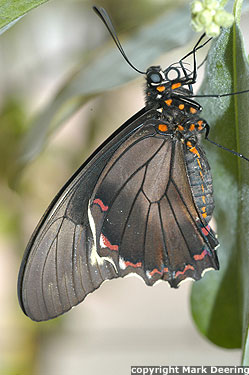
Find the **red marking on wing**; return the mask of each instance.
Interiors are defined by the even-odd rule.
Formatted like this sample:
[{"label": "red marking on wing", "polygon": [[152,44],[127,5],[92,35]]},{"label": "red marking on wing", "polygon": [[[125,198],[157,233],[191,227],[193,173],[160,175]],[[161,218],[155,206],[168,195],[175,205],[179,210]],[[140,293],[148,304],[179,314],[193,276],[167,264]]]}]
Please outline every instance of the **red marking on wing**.
[{"label": "red marking on wing", "polygon": [[95,199],[93,202],[93,204],[95,204],[99,205],[102,211],[107,211],[108,210],[108,206],[105,206],[103,202],[99,199]]},{"label": "red marking on wing", "polygon": [[101,233],[101,239],[105,247],[109,248],[109,249],[114,251],[118,251],[119,247],[118,245],[112,245],[106,237]]},{"label": "red marking on wing", "polygon": [[201,228],[202,232],[205,236],[209,236],[208,235],[210,231],[210,226],[208,225],[205,227]]},{"label": "red marking on wing", "polygon": [[160,274],[161,276],[162,274],[162,272],[161,272],[157,269],[156,268],[152,270],[149,274],[151,276],[152,276],[156,273]]},{"label": "red marking on wing", "polygon": [[200,260],[204,258],[208,253],[206,249],[204,250],[203,251],[200,255],[194,255],[194,259],[196,260]]},{"label": "red marking on wing", "polygon": [[186,271],[190,269],[193,270],[194,270],[194,267],[190,265],[186,265],[183,271],[177,271],[175,277],[176,279],[179,275],[183,275]]},{"label": "red marking on wing", "polygon": [[135,264],[131,262],[127,261],[126,260],[125,264],[127,267],[130,266],[135,268],[142,267],[142,263],[140,262],[139,262]]}]

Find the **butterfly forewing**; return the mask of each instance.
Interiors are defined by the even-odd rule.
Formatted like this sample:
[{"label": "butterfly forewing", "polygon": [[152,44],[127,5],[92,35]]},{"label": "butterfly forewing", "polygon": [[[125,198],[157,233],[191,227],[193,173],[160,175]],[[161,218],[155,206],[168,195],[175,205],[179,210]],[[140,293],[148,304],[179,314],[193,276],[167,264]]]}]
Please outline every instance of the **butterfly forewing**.
[{"label": "butterfly forewing", "polygon": [[37,321],[50,319],[63,313],[84,299],[86,295],[96,289],[105,280],[118,276],[111,262],[95,260],[97,254],[94,248],[94,240],[88,217],[88,207],[90,198],[101,173],[110,158],[119,146],[137,127],[142,125],[148,114],[143,115],[143,110],[125,124],[101,146],[97,152],[85,162],[54,199],[38,225],[27,247],[20,269],[18,281],[18,292],[20,304],[24,312],[32,319]]}]

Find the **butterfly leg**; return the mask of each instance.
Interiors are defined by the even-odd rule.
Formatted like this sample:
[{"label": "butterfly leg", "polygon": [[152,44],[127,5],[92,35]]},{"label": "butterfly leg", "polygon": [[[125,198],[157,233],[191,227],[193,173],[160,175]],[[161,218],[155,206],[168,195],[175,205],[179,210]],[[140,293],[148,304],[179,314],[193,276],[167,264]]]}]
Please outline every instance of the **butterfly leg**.
[{"label": "butterfly leg", "polygon": [[[179,62],[182,69],[186,78],[188,78],[189,76],[189,81],[186,81],[186,82],[189,86],[189,87],[192,92],[192,84],[196,83],[197,73],[197,67],[196,54],[197,50],[198,50],[204,47],[212,38],[209,38],[207,41],[200,45],[200,44],[202,40],[205,36],[206,35],[205,33],[201,35],[201,36],[194,47],[193,50],[183,57]],[[185,67],[184,69],[183,60],[185,60],[185,59],[192,54],[193,54],[193,74],[191,78],[187,73]]]}]

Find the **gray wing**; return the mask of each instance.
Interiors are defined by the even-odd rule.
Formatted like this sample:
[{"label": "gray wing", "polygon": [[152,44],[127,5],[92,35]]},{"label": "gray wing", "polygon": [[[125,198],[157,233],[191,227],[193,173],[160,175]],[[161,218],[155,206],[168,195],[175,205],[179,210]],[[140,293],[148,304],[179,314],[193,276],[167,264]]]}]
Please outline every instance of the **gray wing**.
[{"label": "gray wing", "polygon": [[91,292],[98,288],[104,280],[111,279],[118,276],[114,265],[99,256],[95,248],[94,240],[88,217],[88,204],[94,188],[102,171],[116,150],[137,128],[142,126],[143,122],[147,117],[147,113],[142,110],[115,133],[86,161],[56,196],[38,225],[26,249],[19,273],[18,284],[18,294],[20,304],[25,314],[35,321],[41,321],[53,318],[67,311],[80,302]]}]

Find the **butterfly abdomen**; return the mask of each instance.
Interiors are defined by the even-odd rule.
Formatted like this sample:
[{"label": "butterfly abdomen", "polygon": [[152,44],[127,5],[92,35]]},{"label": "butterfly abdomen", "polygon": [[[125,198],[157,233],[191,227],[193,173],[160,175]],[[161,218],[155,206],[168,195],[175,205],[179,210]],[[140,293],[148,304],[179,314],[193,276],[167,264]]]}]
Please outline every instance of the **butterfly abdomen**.
[{"label": "butterfly abdomen", "polygon": [[185,147],[185,160],[187,172],[188,177],[195,204],[202,218],[208,223],[211,219],[212,214],[214,209],[213,188],[212,183],[212,177],[209,164],[204,151],[199,145],[193,145],[189,140]]}]

